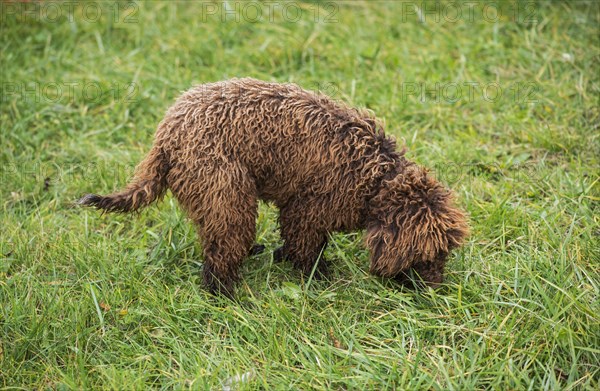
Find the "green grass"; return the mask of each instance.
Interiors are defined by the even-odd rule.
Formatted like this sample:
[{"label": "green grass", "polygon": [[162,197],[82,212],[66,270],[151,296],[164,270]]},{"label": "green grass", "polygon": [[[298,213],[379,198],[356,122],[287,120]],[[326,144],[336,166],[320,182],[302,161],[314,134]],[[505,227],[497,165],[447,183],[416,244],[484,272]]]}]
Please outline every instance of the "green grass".
[{"label": "green grass", "polygon": [[[483,3],[475,2],[472,19],[464,2],[462,15],[455,23],[450,3],[442,3],[420,21],[412,3],[388,2],[291,3],[286,19],[279,5],[272,20],[264,3],[258,22],[252,9],[238,9],[240,22],[210,14],[213,3],[156,1],[148,3],[102,3],[104,14],[98,21],[80,16],[85,3],[75,3],[72,23],[65,17],[67,6],[60,3],[1,4],[0,216],[0,388],[115,389],[175,388],[180,389],[499,389],[598,389],[600,380],[600,139],[600,7],[596,1],[502,3],[502,18],[482,17]],[[125,185],[134,166],[149,148],[155,127],[176,96],[193,84],[238,76],[295,82],[373,111],[386,122],[386,131],[406,145],[410,158],[428,167],[457,193],[458,201],[470,214],[472,236],[449,262],[447,283],[441,290],[414,292],[368,275],[368,256],[359,233],[334,235],[326,255],[335,260],[330,282],[304,281],[286,264],[273,263],[270,252],[246,260],[236,302],[211,297],[200,287],[201,250],[192,227],[171,197],[135,216],[111,216],[73,207],[72,202],[86,192],[108,193]],[[261,204],[257,239],[271,250],[280,245],[274,208]],[[47,4],[62,6],[63,15],[56,20]]]}]

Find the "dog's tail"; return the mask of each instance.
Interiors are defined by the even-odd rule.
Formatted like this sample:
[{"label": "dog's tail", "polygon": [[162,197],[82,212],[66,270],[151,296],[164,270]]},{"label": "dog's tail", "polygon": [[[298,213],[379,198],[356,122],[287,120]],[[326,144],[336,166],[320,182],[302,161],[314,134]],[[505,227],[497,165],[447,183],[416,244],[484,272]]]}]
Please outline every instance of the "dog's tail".
[{"label": "dog's tail", "polygon": [[93,194],[84,195],[76,204],[90,206],[109,212],[118,212],[122,213],[131,212],[147,206],[163,196],[167,189],[166,177],[169,170],[169,166],[168,161],[163,151],[155,145],[150,152],[140,164],[136,168],[134,177],[131,183],[122,191],[110,195],[104,196]]}]

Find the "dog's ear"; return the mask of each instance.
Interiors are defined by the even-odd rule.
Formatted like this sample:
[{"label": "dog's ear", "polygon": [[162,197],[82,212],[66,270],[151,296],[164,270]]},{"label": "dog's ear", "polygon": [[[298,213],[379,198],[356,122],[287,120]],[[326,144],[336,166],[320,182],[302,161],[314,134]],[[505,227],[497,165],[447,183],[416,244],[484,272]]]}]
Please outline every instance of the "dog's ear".
[{"label": "dog's ear", "polygon": [[451,250],[461,245],[468,233],[468,227],[464,213],[454,205],[451,193],[427,174],[425,170],[414,165],[410,165],[393,179],[384,182],[380,191],[373,200],[373,217],[367,231],[367,245],[371,252],[371,272],[380,276],[393,277],[406,270],[416,263],[427,262],[444,259]]},{"label": "dog's ear", "polygon": [[412,256],[410,248],[402,248],[402,243],[398,243],[399,232],[396,226],[378,222],[375,222],[368,227],[366,235],[366,243],[367,247],[370,251],[370,273],[385,277],[393,277],[402,271],[410,268]]}]

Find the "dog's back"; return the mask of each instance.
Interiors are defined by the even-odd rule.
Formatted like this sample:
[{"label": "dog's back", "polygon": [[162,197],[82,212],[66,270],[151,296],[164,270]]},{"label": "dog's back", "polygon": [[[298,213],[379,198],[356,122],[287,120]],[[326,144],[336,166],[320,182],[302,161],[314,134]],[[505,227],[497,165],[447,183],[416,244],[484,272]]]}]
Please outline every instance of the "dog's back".
[{"label": "dog's back", "polygon": [[[293,84],[270,83],[246,78],[196,86],[183,94],[168,111],[157,132],[157,142],[169,158],[171,166],[181,171],[200,172],[234,161],[243,165],[255,182],[260,197],[282,205],[300,191],[315,192],[328,192],[323,182],[337,171],[344,170],[343,176],[352,177],[354,171],[383,169],[397,158],[394,141],[386,139],[376,119],[369,113],[352,108],[322,95],[307,91]],[[361,177],[365,179],[365,172],[360,172]]]}]

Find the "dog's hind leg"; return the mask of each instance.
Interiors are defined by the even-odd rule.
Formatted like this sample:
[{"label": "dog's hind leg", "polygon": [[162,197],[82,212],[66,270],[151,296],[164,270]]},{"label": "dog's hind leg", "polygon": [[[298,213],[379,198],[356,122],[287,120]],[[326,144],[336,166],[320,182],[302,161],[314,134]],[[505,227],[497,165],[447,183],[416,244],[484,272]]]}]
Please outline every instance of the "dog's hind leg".
[{"label": "dog's hind leg", "polygon": [[310,275],[316,264],[315,275],[317,278],[327,276],[328,272],[327,263],[322,254],[327,244],[328,231],[319,222],[319,216],[323,209],[314,199],[303,200],[299,198],[291,201],[281,209],[279,218],[281,233],[284,243],[283,247],[277,250],[273,257],[277,260],[285,259],[291,261],[294,267],[305,275]]},{"label": "dog's hind leg", "polygon": [[233,164],[227,164],[219,167],[207,180],[208,188],[204,194],[202,221],[198,224],[200,237],[203,244],[204,254],[204,262],[203,279],[208,290],[213,293],[221,293],[232,298],[235,283],[239,278],[239,267],[243,259],[247,257],[255,238],[257,210],[257,197],[255,185],[245,169]]}]

